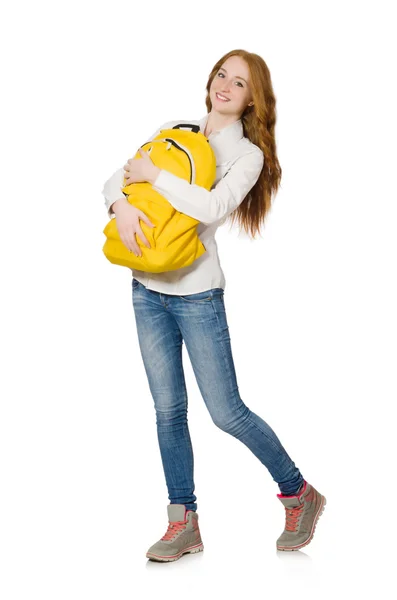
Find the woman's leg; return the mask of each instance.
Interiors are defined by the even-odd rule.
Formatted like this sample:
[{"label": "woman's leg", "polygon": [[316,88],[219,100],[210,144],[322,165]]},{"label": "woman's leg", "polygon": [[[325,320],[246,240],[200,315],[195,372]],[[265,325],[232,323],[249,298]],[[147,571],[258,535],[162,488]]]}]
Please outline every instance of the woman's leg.
[{"label": "woman's leg", "polygon": [[240,397],[235,373],[224,301],[224,292],[220,287],[203,292],[184,296],[168,296],[171,308],[183,337],[202,396],[214,422],[221,429],[237,438],[247,446],[267,468],[278,485],[282,495],[294,495],[304,483],[304,478],[282,445],[275,433],[265,421],[247,407]]},{"label": "woman's leg", "polygon": [[157,292],[148,289],[133,278],[132,283],[132,297],[140,349],[156,413],[157,433],[170,504],[184,504],[188,510],[197,510],[193,476],[194,463],[192,446],[187,421],[188,400],[182,362],[182,337],[174,317],[166,307],[161,295]]}]

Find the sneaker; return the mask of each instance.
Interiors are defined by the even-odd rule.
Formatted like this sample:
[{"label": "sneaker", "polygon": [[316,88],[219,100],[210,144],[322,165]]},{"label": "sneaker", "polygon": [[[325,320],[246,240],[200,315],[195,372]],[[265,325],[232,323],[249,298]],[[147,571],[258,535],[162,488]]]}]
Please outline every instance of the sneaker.
[{"label": "sneaker", "polygon": [[322,495],[311,485],[305,480],[303,486],[296,495],[288,496],[277,494],[277,496],[285,507],[286,513],[286,521],[285,528],[283,532],[276,542],[277,550],[288,551],[292,551],[297,550],[310,543],[313,537],[317,522],[324,510],[326,502],[326,498]]},{"label": "sneaker", "polygon": [[191,510],[187,510],[184,504],[169,504],[167,507],[169,522],[167,531],[161,539],[150,547],[146,554],[147,558],[157,561],[174,561],[178,559],[185,553],[197,553],[204,549],[198,524],[198,516],[197,512]]}]

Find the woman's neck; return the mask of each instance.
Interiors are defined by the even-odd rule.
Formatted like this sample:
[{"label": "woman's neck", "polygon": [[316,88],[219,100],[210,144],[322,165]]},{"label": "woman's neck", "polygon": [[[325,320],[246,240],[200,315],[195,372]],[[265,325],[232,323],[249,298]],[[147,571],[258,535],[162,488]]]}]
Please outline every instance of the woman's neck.
[{"label": "woman's neck", "polygon": [[207,137],[214,131],[220,130],[235,122],[241,118],[241,115],[224,115],[220,113],[211,111],[208,116],[207,122],[205,127],[204,134]]}]

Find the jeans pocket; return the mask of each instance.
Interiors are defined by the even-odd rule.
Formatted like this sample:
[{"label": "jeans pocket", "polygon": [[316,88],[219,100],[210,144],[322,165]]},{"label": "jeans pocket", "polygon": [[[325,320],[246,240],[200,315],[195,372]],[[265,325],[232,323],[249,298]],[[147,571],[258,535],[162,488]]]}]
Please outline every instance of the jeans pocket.
[{"label": "jeans pocket", "polygon": [[132,288],[133,290],[137,288],[140,284],[140,283],[137,279],[133,278],[132,281]]},{"label": "jeans pocket", "polygon": [[204,291],[192,294],[180,296],[179,297],[183,300],[190,303],[201,303],[210,302],[212,299],[212,290],[206,290]]},{"label": "jeans pocket", "polygon": [[208,290],[207,290],[193,294],[178,296],[184,301],[192,303],[201,303],[210,302],[215,296],[223,293],[223,288],[213,288]]}]

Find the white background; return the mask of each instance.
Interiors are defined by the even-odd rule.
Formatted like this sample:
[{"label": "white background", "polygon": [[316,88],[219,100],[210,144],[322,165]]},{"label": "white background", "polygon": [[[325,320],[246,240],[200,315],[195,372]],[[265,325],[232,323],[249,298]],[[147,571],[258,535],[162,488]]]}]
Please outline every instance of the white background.
[{"label": "white background", "polygon": [[[2,178],[1,254],[2,258],[1,329],[2,351],[0,549],[2,599],[94,599],[238,597],[371,597],[394,587],[395,498],[396,482],[393,408],[396,402],[396,113],[395,22],[392,18],[393,2],[201,2],[194,5],[172,1],[162,3],[120,2],[17,3],[3,10],[1,30],[2,70],[1,150]],[[226,224],[218,230],[217,241],[226,278],[225,301],[240,394],[245,403],[271,425],[306,479],[328,498],[311,543],[297,553],[276,552],[276,540],[284,528],[284,510],[269,472],[242,443],[214,426],[200,394],[184,347],[184,364],[189,396],[189,424],[195,455],[195,484],[204,551],[164,565],[146,560],[145,551],[166,532],[168,499],[157,440],[154,408],[141,358],[131,300],[131,271],[108,263],[102,252],[107,214],[101,193],[103,184],[164,121],[205,116],[205,86],[212,66],[225,52],[240,47],[261,55],[270,69],[277,102],[277,148],[284,179],[261,234],[255,241]]]}]

